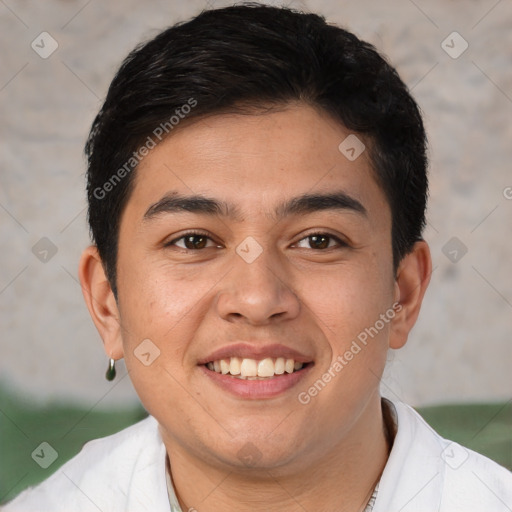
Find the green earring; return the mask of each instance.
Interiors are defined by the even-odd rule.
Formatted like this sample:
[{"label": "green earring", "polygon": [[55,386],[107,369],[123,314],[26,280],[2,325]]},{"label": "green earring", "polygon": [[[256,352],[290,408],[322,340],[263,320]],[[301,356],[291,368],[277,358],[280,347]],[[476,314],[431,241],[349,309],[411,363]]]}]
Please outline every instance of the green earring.
[{"label": "green earring", "polygon": [[109,365],[105,376],[108,381],[113,381],[116,375],[115,362],[114,358],[109,358]]}]

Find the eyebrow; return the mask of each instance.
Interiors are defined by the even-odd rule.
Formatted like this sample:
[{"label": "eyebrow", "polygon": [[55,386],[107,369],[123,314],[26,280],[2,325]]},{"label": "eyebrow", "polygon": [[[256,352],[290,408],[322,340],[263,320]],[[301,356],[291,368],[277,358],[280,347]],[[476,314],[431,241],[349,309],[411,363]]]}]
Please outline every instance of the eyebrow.
[{"label": "eyebrow", "polygon": [[146,221],[165,213],[169,214],[183,212],[188,212],[217,216],[229,217],[239,221],[241,217],[239,209],[225,202],[199,195],[184,196],[176,192],[171,192],[149,207],[142,218]]},{"label": "eyebrow", "polygon": [[[189,212],[214,216],[227,217],[240,222],[243,218],[238,207],[223,201],[199,195],[182,195],[176,192],[172,192],[167,194],[147,209],[142,220],[147,221],[163,214],[169,214],[183,212]],[[272,217],[279,219],[291,215],[303,215],[326,210],[350,211],[367,217],[367,211],[361,202],[342,191],[324,194],[305,194],[291,199],[277,206]]]},{"label": "eyebrow", "polygon": [[302,215],[325,210],[342,210],[357,213],[363,216],[367,216],[367,210],[360,201],[342,191],[325,194],[304,194],[288,201],[278,207],[275,212],[276,218],[281,218],[290,215],[297,214]]}]

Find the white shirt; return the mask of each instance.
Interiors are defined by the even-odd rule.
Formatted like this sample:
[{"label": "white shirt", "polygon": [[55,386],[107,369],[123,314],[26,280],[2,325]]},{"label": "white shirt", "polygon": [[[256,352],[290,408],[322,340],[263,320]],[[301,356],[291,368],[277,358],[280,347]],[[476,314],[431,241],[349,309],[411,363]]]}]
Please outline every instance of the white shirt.
[{"label": "white shirt", "polygon": [[[114,435],[87,443],[79,454],[65,464],[44,482],[23,492],[0,510],[7,512],[181,512],[172,486],[168,495],[165,469],[166,451],[158,430],[158,424],[152,416]],[[512,473],[484,456],[444,439],[434,432],[412,408],[400,402],[392,402],[395,408],[398,428],[391,453],[381,478],[373,512],[512,512]]]}]

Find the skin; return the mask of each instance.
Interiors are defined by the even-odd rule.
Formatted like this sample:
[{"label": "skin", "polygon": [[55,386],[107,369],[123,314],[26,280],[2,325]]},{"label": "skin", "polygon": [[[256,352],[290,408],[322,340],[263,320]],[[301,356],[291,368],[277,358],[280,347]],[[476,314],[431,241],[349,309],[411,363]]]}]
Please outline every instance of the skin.
[{"label": "skin", "polygon": [[[214,511],[281,511],[316,510],[321,502],[323,511],[355,511],[363,508],[388,458],[379,387],[388,349],[403,346],[417,318],[432,268],[428,245],[421,240],[401,262],[396,275],[393,270],[390,207],[374,178],[367,151],[351,162],[337,148],[350,132],[324,113],[302,104],[292,104],[280,111],[258,115],[216,115],[179,129],[152,151],[138,167],[134,189],[121,219],[118,264],[118,302],[113,295],[95,246],[87,248],[81,259],[79,273],[87,305],[110,358],[124,358],[135,388],[145,408],[158,420],[169,458],[173,482],[183,510]],[[233,396],[215,385],[198,366],[198,361],[216,349],[242,340],[252,344],[281,343],[299,350],[313,359],[314,365],[298,385],[274,398],[253,400]],[[297,401],[298,394],[309,389],[349,347],[358,334],[376,322],[397,301],[402,309],[306,406]],[[236,206],[238,217],[187,212],[161,213],[144,221],[145,212],[168,192],[201,195]],[[341,190],[364,205],[365,215],[350,209],[330,209],[276,218],[276,206],[304,194],[325,194]],[[236,247],[250,235],[263,249],[257,260],[249,264],[236,253]],[[210,237],[203,249],[185,249],[183,239],[165,247],[191,229],[201,230]],[[145,338],[159,348],[161,355],[146,367],[133,352]],[[323,239],[328,248],[320,248],[307,235],[322,233],[340,238]],[[249,467],[239,455],[241,449],[254,454],[253,464]]]}]

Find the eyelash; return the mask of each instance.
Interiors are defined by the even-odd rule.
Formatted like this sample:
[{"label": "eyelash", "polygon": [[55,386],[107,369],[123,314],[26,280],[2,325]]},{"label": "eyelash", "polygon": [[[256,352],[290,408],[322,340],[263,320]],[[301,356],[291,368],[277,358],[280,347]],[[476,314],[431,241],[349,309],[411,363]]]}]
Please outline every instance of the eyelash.
[{"label": "eyelash", "polygon": [[[210,240],[214,241],[210,235],[208,233],[200,231],[195,230],[191,230],[191,231],[186,232],[179,237],[172,240],[164,244],[164,247],[171,247],[177,242],[191,236],[200,236],[208,238]],[[189,251],[193,251],[195,249],[189,249],[180,247],[180,249],[181,249]]]},{"label": "eyelash", "polygon": [[[328,247],[324,249],[317,249],[319,252],[326,251],[330,249],[336,249],[349,247],[349,244],[338,237],[334,235],[327,232],[320,232],[317,231],[309,233],[293,244],[295,245],[311,237],[316,236],[324,236],[328,238],[332,241],[336,242],[337,247]],[[164,244],[164,247],[171,247],[179,241],[191,236],[200,236],[205,237],[212,241],[216,243],[208,233],[201,231],[193,230],[187,232],[183,234],[179,237],[172,240]],[[189,249],[182,247],[178,247],[181,249],[187,251],[198,251],[202,249]],[[316,250],[311,248],[311,250]]]},{"label": "eyelash", "polygon": [[[333,241],[338,245],[334,247],[328,247],[324,249],[316,249],[318,251],[320,252],[335,249],[345,248],[349,247],[349,244],[341,239],[339,237],[328,232],[322,232],[314,231],[304,236],[293,245],[295,245],[302,241],[314,236],[321,236],[326,237],[330,239],[330,241]],[[311,248],[311,250],[316,250],[312,248]]]}]

